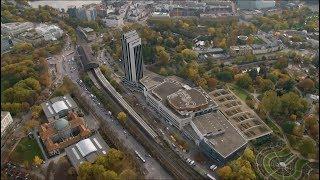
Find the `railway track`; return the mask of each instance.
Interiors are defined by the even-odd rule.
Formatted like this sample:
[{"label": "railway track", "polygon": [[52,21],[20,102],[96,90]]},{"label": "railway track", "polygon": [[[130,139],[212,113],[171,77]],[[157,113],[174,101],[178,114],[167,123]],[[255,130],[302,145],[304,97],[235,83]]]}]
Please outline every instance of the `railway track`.
[{"label": "railway track", "polygon": [[[201,175],[185,162],[167,145],[158,137],[156,138],[150,138],[150,134],[146,134],[146,131],[142,129],[141,125],[136,121],[130,120],[126,122],[126,126],[129,131],[149,152],[154,157],[177,179],[203,179],[205,178]],[[120,104],[115,96],[114,98],[114,94],[108,91],[108,89],[102,82],[97,75],[93,69],[92,72],[97,81],[108,96],[109,95],[114,102],[115,103]]]}]

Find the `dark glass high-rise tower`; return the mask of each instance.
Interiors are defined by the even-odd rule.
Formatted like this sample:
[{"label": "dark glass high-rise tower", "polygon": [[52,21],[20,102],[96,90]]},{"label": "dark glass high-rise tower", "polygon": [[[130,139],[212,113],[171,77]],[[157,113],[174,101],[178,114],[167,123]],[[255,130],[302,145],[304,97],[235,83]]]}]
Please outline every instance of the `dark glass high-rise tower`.
[{"label": "dark glass high-rise tower", "polygon": [[124,62],[124,67],[125,77],[126,81],[134,83],[137,83],[143,76],[143,69],[142,50],[141,39],[135,30],[129,32],[122,35],[122,40],[121,38],[122,44],[122,59]]}]

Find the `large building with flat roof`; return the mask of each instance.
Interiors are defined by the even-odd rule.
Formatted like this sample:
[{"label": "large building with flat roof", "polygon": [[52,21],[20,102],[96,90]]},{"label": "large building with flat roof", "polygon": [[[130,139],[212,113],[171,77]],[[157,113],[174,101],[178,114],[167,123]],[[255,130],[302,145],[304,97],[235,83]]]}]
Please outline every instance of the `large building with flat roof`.
[{"label": "large building with flat roof", "polygon": [[236,128],[237,128],[240,133],[249,141],[272,133],[272,131],[260,118],[256,113],[245,104],[236,96],[230,91],[225,89],[216,89],[208,94],[217,102],[222,113],[226,116],[228,121]]},{"label": "large building with flat roof", "polygon": [[95,134],[87,138],[82,140],[77,143],[65,148],[65,151],[68,158],[73,166],[78,172],[79,167],[83,162],[87,161],[92,163],[96,160],[99,155],[106,155],[108,151],[110,148],[103,139],[99,133],[95,133]]},{"label": "large building with flat roof", "polygon": [[67,94],[67,95],[59,97],[55,97],[46,102],[42,103],[41,106],[49,122],[63,117],[66,116],[67,116],[68,112],[76,111],[78,109],[77,105],[70,95]]},{"label": "large building with flat roof", "polygon": [[213,159],[219,164],[223,164],[234,157],[246,147],[247,141],[237,130],[226,118],[219,110],[215,110],[215,111],[202,115],[194,117],[190,123],[189,127],[184,128],[184,133],[189,137],[195,141],[199,146],[203,152]]},{"label": "large building with flat roof", "polygon": [[[151,78],[147,77],[140,81],[145,87],[144,94],[148,103],[158,111],[168,122],[172,124],[176,127],[181,130],[185,124],[189,124],[193,117],[198,115],[203,114],[217,108],[217,104],[209,97],[203,89],[199,88],[192,88],[187,85],[182,83],[175,77],[169,77],[159,81],[156,81],[160,79],[156,77]],[[149,84],[151,84],[156,84],[153,86]]]},{"label": "large building with flat roof", "polygon": [[198,87],[191,87],[185,83],[180,78],[173,76],[164,78],[155,74],[149,73],[140,81],[144,86],[144,95],[148,104],[152,107],[168,122],[183,132],[186,136],[195,141],[195,142],[200,148],[202,150],[218,164],[223,164],[227,161],[235,156],[246,147],[247,141],[243,135],[227,119],[218,109],[218,104],[202,89]]}]

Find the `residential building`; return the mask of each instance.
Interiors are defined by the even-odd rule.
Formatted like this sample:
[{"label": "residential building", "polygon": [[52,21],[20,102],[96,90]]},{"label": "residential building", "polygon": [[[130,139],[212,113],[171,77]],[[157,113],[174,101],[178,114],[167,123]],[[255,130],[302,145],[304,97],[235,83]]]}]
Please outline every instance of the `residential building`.
[{"label": "residential building", "polygon": [[96,20],[97,14],[96,8],[94,6],[88,5],[87,6],[83,6],[79,8],[77,8],[76,15],[76,16],[78,19],[91,21],[92,20]]},{"label": "residential building", "polygon": [[161,19],[170,18],[170,14],[166,12],[154,12],[151,16],[150,18],[155,19]]},{"label": "residential building", "polygon": [[99,155],[106,155],[108,151],[110,148],[106,143],[99,133],[98,132],[93,135],[87,138],[82,140],[75,144],[71,145],[65,149],[66,154],[72,165],[76,170],[78,173],[79,167],[82,163],[86,161],[92,163],[96,160]]},{"label": "residential building", "polygon": [[62,37],[63,33],[63,30],[59,28],[59,27],[55,25],[39,24],[35,29],[35,30],[39,35],[43,36],[45,41],[52,41],[56,40],[61,37]]},{"label": "residential building", "polygon": [[76,6],[69,6],[67,10],[67,12],[69,16],[69,17],[76,18],[77,16],[77,10]]},{"label": "residential building", "polygon": [[245,20],[250,20],[254,18],[256,18],[262,16],[263,16],[263,12],[259,10],[247,11],[245,10],[240,12],[240,17]]},{"label": "residential building", "polygon": [[122,40],[121,38],[122,44],[122,60],[124,61],[124,65],[125,79],[127,82],[134,83],[134,84],[139,82],[139,81],[143,76],[143,69],[142,50],[141,39],[138,34],[135,30],[129,32],[122,35]]},{"label": "residential building", "polygon": [[22,41],[22,42],[26,42],[32,44],[34,46],[38,46],[44,43],[45,41],[44,37],[45,36],[41,35],[34,30],[36,29],[32,29],[32,30],[19,34],[17,38],[15,39],[18,39]]},{"label": "residential building", "polygon": [[34,24],[30,22],[21,22],[23,23],[17,22],[13,22],[15,23],[6,23],[2,24],[1,22],[1,33],[4,35],[11,35],[9,36],[14,37],[19,34],[27,31],[34,28]]},{"label": "residential building", "polygon": [[104,23],[106,27],[122,27],[124,25],[123,18],[122,18],[118,16],[114,15],[115,16],[110,16],[106,17],[103,19],[102,20]]},{"label": "residential building", "polygon": [[96,34],[92,28],[87,27],[85,28],[79,27],[77,28],[78,30],[87,42],[91,42],[95,40],[96,38]]},{"label": "residential building", "polygon": [[5,52],[8,52],[13,46],[14,45],[12,40],[10,36],[2,36],[1,34],[1,54]]},{"label": "residential building", "polygon": [[1,111],[1,137],[5,134],[8,128],[13,122],[12,116],[11,116],[10,112],[6,111]]},{"label": "residential building", "polygon": [[42,103],[41,106],[49,122],[56,120],[63,117],[67,116],[69,112],[76,112],[78,109],[77,105],[70,95],[66,94],[68,95],[63,96],[55,97],[46,102]]},{"label": "residential building", "polygon": [[83,118],[77,116],[75,112],[71,112],[66,116],[58,119],[47,123],[42,124],[39,129],[39,135],[42,141],[42,142],[45,146],[47,153],[51,156],[56,154],[60,154],[64,149],[65,148],[81,140],[90,136],[90,131],[87,127],[83,119]]},{"label": "residential building", "polygon": [[237,7],[241,10],[248,10],[263,9],[274,8],[275,6],[275,1],[273,0],[237,0]]},{"label": "residential building", "polygon": [[250,54],[252,54],[252,47],[251,47],[248,45],[244,45],[240,46],[230,46],[230,50],[229,52],[230,56],[234,56],[232,57],[239,56],[244,56]]}]

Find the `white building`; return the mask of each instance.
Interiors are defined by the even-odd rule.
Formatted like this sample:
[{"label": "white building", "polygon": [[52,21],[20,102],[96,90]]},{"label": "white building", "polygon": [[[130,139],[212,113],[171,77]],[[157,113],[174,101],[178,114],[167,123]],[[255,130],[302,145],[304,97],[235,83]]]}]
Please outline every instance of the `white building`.
[{"label": "white building", "polygon": [[6,111],[1,111],[1,135],[2,137],[5,133],[8,127],[12,124],[13,120],[11,115],[10,112]]},{"label": "white building", "polygon": [[29,30],[34,28],[34,24],[30,22],[25,22],[21,23],[19,22],[15,22],[13,23],[8,23],[2,24],[1,22],[1,33],[4,34],[8,35],[13,36],[17,35],[21,33]]},{"label": "white building", "polygon": [[63,29],[62,31],[58,26],[54,25],[41,24],[39,25],[35,28],[35,31],[39,34],[43,36],[45,41],[55,40],[61,37],[62,37],[63,33]]},{"label": "white building", "polygon": [[116,16],[109,16],[111,17],[106,17],[103,19],[102,20],[104,23],[106,27],[120,27],[124,25],[123,20],[123,18]]}]

